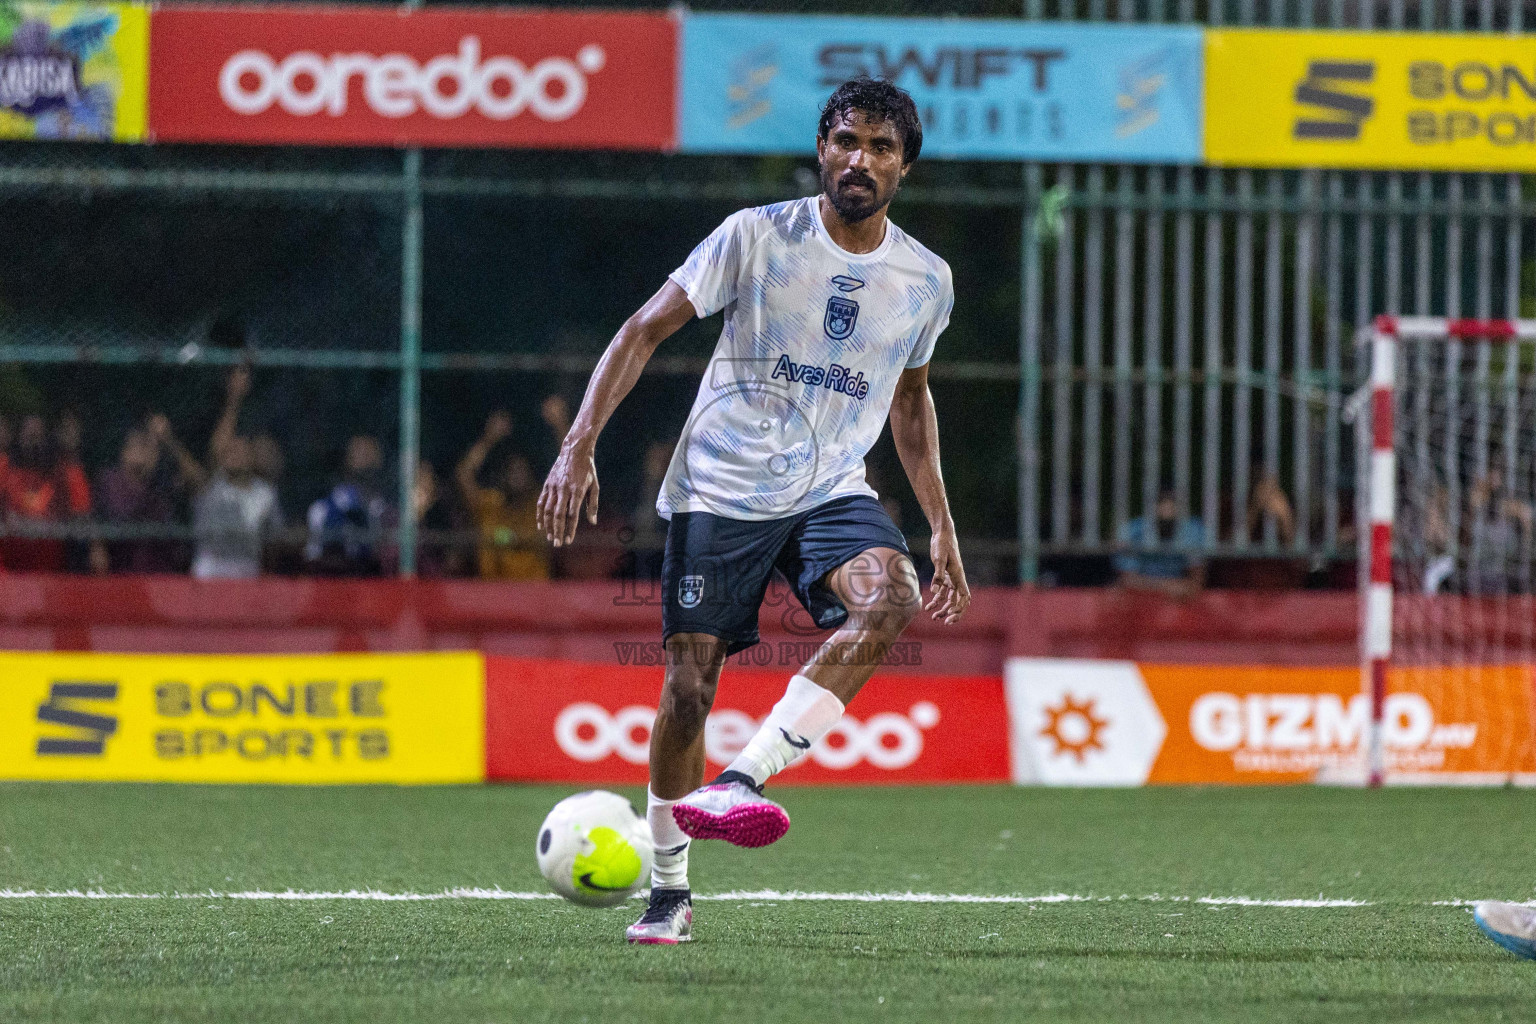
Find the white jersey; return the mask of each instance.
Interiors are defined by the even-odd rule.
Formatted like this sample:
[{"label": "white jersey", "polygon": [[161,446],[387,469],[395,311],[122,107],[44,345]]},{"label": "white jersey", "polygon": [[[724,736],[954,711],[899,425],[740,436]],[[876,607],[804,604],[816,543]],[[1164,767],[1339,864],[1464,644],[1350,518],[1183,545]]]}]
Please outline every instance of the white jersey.
[{"label": "white jersey", "polygon": [[725,309],[725,324],[657,499],[657,513],[704,511],[732,519],[765,520],[793,515],[839,496],[876,494],[864,480],[864,458],[882,431],[901,372],[927,363],[954,305],[949,266],[889,220],[882,245],[868,254],[851,254],[834,243],[821,218],[816,197],[737,211],[712,233],[669,278],[684,290],[701,318]]}]

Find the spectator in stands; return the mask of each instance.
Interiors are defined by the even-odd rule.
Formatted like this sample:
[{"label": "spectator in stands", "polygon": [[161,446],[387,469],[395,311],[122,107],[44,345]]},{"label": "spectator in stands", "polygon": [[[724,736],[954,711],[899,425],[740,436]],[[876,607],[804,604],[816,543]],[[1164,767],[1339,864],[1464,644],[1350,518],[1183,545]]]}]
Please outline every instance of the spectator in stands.
[{"label": "spectator in stands", "polygon": [[527,456],[517,451],[507,455],[491,476],[493,484],[482,487],[479,476],[493,448],[512,434],[512,417],[505,411],[497,411],[488,418],[483,433],[459,461],[455,476],[461,493],[481,538],[478,554],[479,576],[488,579],[549,579],[549,554],[537,529],[536,508],[538,484]]},{"label": "spectator in stands", "polygon": [[261,574],[265,544],[281,529],[282,521],[275,490],[270,483],[256,476],[251,440],[243,435],[230,434],[215,449],[217,469],[194,501],[193,518],[197,545],[191,573],[199,579],[218,578],[253,578]]},{"label": "spectator in stands", "polygon": [[264,432],[252,437],[253,465],[255,474],[270,483],[281,495],[283,478],[286,466],[286,460],[280,444],[272,434]]},{"label": "spectator in stands", "polygon": [[1295,518],[1292,504],[1275,473],[1259,469],[1255,473],[1257,481],[1251,492],[1247,512],[1247,529],[1249,538],[1263,540],[1267,523],[1273,523],[1279,545],[1289,545],[1295,538]]},{"label": "spectator in stands", "polygon": [[412,509],[418,530],[418,575],[428,578],[463,575],[465,563],[464,552],[451,536],[459,527],[459,521],[451,502],[442,489],[434,465],[424,459],[419,463],[413,495]]},{"label": "spectator in stands", "polygon": [[1132,589],[1156,591],[1180,599],[1195,595],[1203,588],[1205,577],[1205,562],[1196,554],[1203,543],[1203,525],[1197,517],[1179,517],[1177,498],[1172,489],[1165,489],[1159,496],[1151,517],[1139,517],[1127,523],[1119,537],[1121,549],[1115,560],[1119,585]]},{"label": "spectator in stands", "polygon": [[[207,482],[207,473],[176,436],[167,417],[156,412],[141,426],[131,427],[124,440],[117,465],[105,469],[97,479],[97,513],[106,523],[145,526],[170,526],[176,522],[178,508],[187,495],[198,493]],[[180,545],[168,538],[148,538],[112,542],[107,545],[110,570],[122,572],[168,572],[176,570]]]},{"label": "spectator in stands", "polygon": [[391,517],[391,508],[382,491],[383,452],[379,441],[370,435],[353,435],[346,444],[341,477],[326,495],[313,502],[308,511],[309,535],[304,554],[309,570],[323,574],[352,576],[377,575],[381,572],[380,546]]},{"label": "spectator in stands", "polygon": [[[56,461],[60,472],[69,477],[87,481],[87,494],[90,486],[82,463],[83,427],[77,412],[66,410],[55,420],[52,433]],[[70,572],[90,572],[101,574],[108,571],[105,545],[97,538],[71,538],[64,541],[65,560],[63,568]],[[77,518],[88,519],[89,513]]]},{"label": "spectator in stands", "polygon": [[1531,592],[1533,549],[1533,514],[1531,505],[1511,496],[1505,486],[1503,471],[1494,464],[1480,477],[1469,491],[1466,518],[1463,528],[1466,548],[1465,592],[1478,597]]},{"label": "spectator in stands", "polygon": [[630,544],[635,555],[635,572],[641,578],[659,578],[668,522],[656,512],[656,504],[662,484],[674,450],[674,444],[663,441],[652,441],[647,445],[642,462],[642,478],[638,502],[632,518],[633,537]]},{"label": "spectator in stands", "polygon": [[[22,420],[14,448],[0,482],[0,501],[8,526],[23,534],[88,516],[91,506],[89,483],[77,461],[62,458],[42,416],[29,414]],[[0,565],[15,571],[58,572],[66,567],[66,551],[63,541],[56,537],[12,536],[0,546]]]}]

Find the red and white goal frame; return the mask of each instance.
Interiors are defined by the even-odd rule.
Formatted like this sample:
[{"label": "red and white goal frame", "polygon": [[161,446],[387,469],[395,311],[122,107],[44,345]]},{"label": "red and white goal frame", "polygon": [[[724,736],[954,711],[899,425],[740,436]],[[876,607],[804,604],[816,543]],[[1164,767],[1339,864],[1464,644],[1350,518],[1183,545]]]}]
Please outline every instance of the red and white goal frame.
[{"label": "red and white goal frame", "polygon": [[[1394,533],[1400,513],[1398,447],[1405,426],[1395,416],[1408,396],[1398,393],[1407,384],[1432,393],[1431,382],[1411,382],[1404,355],[1414,343],[1444,343],[1446,354],[1435,361],[1425,352],[1418,371],[1431,362],[1436,372],[1455,373],[1455,362],[1464,351],[1472,353],[1483,373],[1481,400],[1487,403],[1487,372],[1490,346],[1504,347],[1505,388],[1525,388],[1521,406],[1511,397],[1506,419],[1510,436],[1528,415],[1532,376],[1528,368],[1523,373],[1516,343],[1536,342],[1536,319],[1492,320],[1383,315],[1376,317],[1370,329],[1370,392],[1369,459],[1361,474],[1367,505],[1357,522],[1369,529],[1361,538],[1363,603],[1360,639],[1363,690],[1370,698],[1365,767],[1369,785],[1381,786],[1388,769],[1384,740],[1389,668],[1394,659],[1394,584],[1401,588],[1405,580],[1394,580]],[[1455,479],[1465,457],[1453,450],[1431,472],[1431,480]],[[1441,379],[1438,386],[1452,395],[1444,430],[1449,437],[1457,428],[1456,395],[1462,392],[1461,379],[1453,376],[1448,388]],[[1485,480],[1491,443],[1486,418],[1479,418],[1482,463]],[[1438,495],[1440,503],[1453,510],[1460,507],[1460,492],[1453,491],[1451,500]],[[1530,619],[1529,594],[1522,593],[1517,615]],[[1460,530],[1441,530],[1453,548]],[[1427,533],[1423,516],[1412,527]],[[1410,574],[1408,584],[1417,587],[1421,581]],[[1509,466],[1515,467],[1515,451],[1509,451]],[[1519,457],[1536,465],[1529,451]],[[1529,646],[1523,642],[1520,654],[1529,655]],[[1443,482],[1420,485],[1443,489]],[[1430,398],[1418,398],[1426,409]]]}]

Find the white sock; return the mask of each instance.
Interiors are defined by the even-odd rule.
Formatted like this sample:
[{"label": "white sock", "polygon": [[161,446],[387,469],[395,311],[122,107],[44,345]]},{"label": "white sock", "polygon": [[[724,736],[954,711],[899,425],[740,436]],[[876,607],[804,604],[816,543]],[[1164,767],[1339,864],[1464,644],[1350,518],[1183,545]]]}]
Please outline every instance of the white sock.
[{"label": "white sock", "polygon": [[761,727],[727,769],[749,775],[758,786],[802,755],[837,723],[845,709],[844,704],[829,691],[802,675],[795,675],[790,681],[783,697],[774,707]]},{"label": "white sock", "polygon": [[661,799],[648,789],[647,818],[651,829],[654,847],[654,859],[652,877],[652,888],[688,889],[689,885],[687,877],[688,850],[690,839],[677,825],[672,813],[674,801]]}]

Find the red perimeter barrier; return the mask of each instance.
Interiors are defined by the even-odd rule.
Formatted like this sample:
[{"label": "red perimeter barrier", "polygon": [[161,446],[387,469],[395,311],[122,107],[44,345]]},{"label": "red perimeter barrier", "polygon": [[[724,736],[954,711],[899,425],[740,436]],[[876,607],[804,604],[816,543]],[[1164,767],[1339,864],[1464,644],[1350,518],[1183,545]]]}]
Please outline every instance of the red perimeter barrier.
[{"label": "red perimeter barrier", "polygon": [[[0,574],[0,649],[212,653],[462,650],[613,665],[644,665],[659,661],[660,599],[649,584],[615,581],[532,583],[267,578],[249,581],[198,581],[179,576],[90,576]],[[1118,658],[1147,662],[1297,665],[1354,664],[1357,658],[1355,594],[1347,592],[1210,591],[1186,602],[1114,589],[1033,591],[979,587],[965,620],[949,628],[920,615],[905,634],[897,663],[881,669],[894,674],[1000,675],[1006,656]],[[765,644],[748,652],[746,666],[787,674],[825,634],[810,628],[803,611],[785,589],[772,587],[759,622]]]},{"label": "red perimeter barrier", "polygon": [[[488,657],[487,662],[486,709],[487,778],[497,780],[616,784],[646,783],[649,739],[664,670],[543,660]],[[866,783],[1003,782],[1009,781],[1008,720],[1001,677],[984,677],[876,675],[835,728],[781,778],[788,784]],[[739,669],[725,673],[706,732],[707,772],[717,772],[733,759],[783,692],[789,672]]]}]

